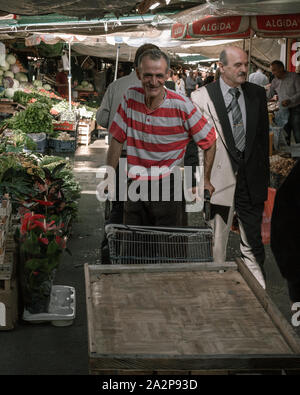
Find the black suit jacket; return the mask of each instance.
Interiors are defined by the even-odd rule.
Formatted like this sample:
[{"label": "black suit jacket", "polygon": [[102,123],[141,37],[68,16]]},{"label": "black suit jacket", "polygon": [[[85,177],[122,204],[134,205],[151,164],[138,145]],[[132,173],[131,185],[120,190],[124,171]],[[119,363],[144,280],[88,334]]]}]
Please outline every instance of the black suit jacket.
[{"label": "black suit jacket", "polygon": [[300,208],[300,161],[298,161],[284,182],[280,187],[276,193],[271,223],[271,248],[281,273],[288,281],[299,281],[300,277],[300,228],[299,224]]},{"label": "black suit jacket", "polygon": [[[267,191],[269,183],[269,124],[266,94],[264,88],[252,83],[246,82],[242,86],[245,100],[246,114],[246,128],[245,165],[247,183],[252,203],[256,204],[267,200]],[[230,123],[221,89],[219,80],[206,86],[210,97],[214,104],[220,123],[221,123],[227,149],[234,172],[238,171],[239,164]]]}]

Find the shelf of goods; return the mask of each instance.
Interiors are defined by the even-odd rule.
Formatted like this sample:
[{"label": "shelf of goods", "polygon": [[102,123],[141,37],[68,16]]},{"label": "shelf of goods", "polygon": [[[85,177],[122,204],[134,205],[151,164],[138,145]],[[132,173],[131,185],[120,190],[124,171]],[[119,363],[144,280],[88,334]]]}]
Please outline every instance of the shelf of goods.
[{"label": "shelf of goods", "polygon": [[9,330],[15,327],[18,317],[18,290],[16,274],[16,250],[11,227],[11,204],[9,198],[2,198],[0,205],[0,330]]}]

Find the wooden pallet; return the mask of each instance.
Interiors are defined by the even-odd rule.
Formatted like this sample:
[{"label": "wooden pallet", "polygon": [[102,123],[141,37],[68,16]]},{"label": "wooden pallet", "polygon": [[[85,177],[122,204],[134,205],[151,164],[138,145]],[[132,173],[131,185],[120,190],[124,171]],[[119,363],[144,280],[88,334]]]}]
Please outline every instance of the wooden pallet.
[{"label": "wooden pallet", "polygon": [[293,330],[241,260],[237,260],[237,265],[233,263],[218,265],[213,263],[149,265],[85,265],[86,291],[88,319],[89,351],[89,366],[91,374],[210,374],[214,373],[231,374],[250,372],[280,372],[284,370],[300,370],[300,342]]}]

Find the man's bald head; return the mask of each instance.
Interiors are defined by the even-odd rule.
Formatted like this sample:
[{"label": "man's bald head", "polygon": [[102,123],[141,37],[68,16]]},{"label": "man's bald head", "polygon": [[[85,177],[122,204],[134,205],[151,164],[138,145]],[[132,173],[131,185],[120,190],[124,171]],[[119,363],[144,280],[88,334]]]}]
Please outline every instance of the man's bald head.
[{"label": "man's bald head", "polygon": [[232,87],[236,87],[245,82],[246,80],[248,69],[248,57],[246,52],[240,48],[233,46],[229,46],[224,49],[220,54],[220,60],[219,65],[220,69],[221,77],[226,84]]},{"label": "man's bald head", "polygon": [[239,53],[244,53],[247,57],[247,53],[243,50],[241,48],[234,46],[229,46],[222,50],[219,56],[219,60],[222,64],[226,66],[228,63],[228,56],[233,55]]}]

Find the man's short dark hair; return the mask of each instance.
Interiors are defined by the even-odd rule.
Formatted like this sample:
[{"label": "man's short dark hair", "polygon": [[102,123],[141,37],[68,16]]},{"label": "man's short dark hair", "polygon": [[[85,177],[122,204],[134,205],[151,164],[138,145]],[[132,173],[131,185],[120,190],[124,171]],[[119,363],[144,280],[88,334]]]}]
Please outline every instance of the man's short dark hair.
[{"label": "man's short dark hair", "polygon": [[271,62],[271,66],[274,65],[275,65],[283,69],[285,68],[285,67],[282,61],[278,60],[275,60]]},{"label": "man's short dark hair", "polygon": [[149,49],[141,54],[138,59],[138,67],[139,67],[144,57],[148,57],[152,60],[158,60],[162,58],[166,61],[167,65],[167,70],[171,69],[170,68],[170,62],[169,58],[165,53],[158,49]]},{"label": "man's short dark hair", "polygon": [[224,50],[222,50],[219,56],[219,60],[221,64],[222,63],[225,67],[226,66],[228,62],[226,50],[225,48]]},{"label": "man's short dark hair", "polygon": [[159,49],[156,45],[149,43],[145,43],[147,44],[144,44],[138,48],[135,55],[134,64],[133,63],[134,68],[138,67],[138,60],[141,54],[146,51],[152,49]]}]

